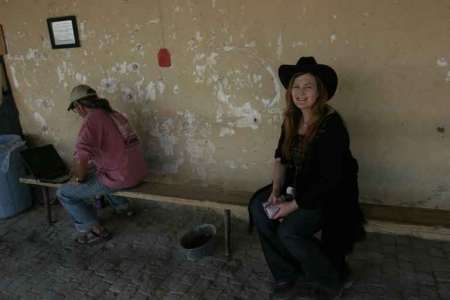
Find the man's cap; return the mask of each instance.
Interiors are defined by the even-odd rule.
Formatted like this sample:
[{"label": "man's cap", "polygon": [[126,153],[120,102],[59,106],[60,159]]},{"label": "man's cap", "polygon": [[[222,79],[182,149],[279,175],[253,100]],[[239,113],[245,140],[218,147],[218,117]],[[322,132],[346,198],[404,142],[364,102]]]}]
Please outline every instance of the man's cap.
[{"label": "man's cap", "polygon": [[94,89],[87,85],[82,84],[73,88],[71,92],[69,100],[70,102],[68,109],[68,110],[72,110],[74,107],[75,102],[83,99],[93,97],[93,96],[97,97],[97,93]]}]

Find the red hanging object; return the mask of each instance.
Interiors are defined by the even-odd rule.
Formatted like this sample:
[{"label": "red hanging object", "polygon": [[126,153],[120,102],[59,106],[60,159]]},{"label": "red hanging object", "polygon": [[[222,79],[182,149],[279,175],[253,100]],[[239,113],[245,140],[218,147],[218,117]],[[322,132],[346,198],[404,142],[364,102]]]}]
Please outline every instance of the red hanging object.
[{"label": "red hanging object", "polygon": [[171,65],[171,56],[169,50],[166,48],[161,48],[158,53],[158,62],[160,67],[170,67]]}]

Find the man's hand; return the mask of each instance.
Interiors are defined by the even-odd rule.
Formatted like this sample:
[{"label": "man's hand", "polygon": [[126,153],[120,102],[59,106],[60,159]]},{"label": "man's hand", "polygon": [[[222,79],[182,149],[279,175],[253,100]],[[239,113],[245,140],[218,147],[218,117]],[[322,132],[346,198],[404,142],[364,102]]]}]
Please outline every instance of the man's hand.
[{"label": "man's hand", "polygon": [[277,213],[271,218],[273,219],[281,219],[285,217],[291,213],[297,210],[298,208],[297,201],[296,203],[295,199],[291,201],[281,202],[275,205],[279,208],[279,209]]},{"label": "man's hand", "polygon": [[88,172],[88,161],[84,159],[79,159],[81,160],[75,160],[74,163],[72,171],[72,179],[78,183],[83,181],[86,179]]}]

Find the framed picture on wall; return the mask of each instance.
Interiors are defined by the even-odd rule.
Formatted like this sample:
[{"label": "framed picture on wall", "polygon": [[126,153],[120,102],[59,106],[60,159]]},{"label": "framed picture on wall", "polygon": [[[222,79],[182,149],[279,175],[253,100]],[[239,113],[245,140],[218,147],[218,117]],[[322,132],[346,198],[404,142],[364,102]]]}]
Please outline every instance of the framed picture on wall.
[{"label": "framed picture on wall", "polygon": [[50,39],[51,43],[53,49],[64,48],[71,48],[80,47],[80,44],[76,19],[76,16],[66,16],[64,17],[48,18],[47,21],[49,32]]}]

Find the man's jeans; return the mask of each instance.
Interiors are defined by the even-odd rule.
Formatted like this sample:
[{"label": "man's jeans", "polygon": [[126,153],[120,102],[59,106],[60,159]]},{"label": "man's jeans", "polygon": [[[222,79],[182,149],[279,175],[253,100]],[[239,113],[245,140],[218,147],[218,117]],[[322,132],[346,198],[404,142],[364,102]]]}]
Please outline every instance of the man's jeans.
[{"label": "man's jeans", "polygon": [[81,232],[86,232],[91,229],[92,226],[98,224],[97,216],[93,207],[86,202],[96,196],[104,195],[108,199],[112,207],[116,210],[127,209],[130,201],[123,197],[111,195],[111,193],[117,191],[102,184],[97,178],[95,174],[89,174],[85,182],[79,183],[66,183],[59,188],[56,193],[58,199],[68,212],[74,221],[76,229]]}]

